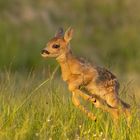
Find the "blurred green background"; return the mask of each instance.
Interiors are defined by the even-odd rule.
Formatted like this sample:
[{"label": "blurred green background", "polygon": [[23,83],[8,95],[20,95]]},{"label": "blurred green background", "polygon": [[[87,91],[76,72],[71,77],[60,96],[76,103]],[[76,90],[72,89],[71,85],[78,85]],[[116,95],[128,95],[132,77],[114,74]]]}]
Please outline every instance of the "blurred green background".
[{"label": "blurred green background", "polygon": [[11,70],[21,71],[26,70],[28,71],[33,68],[40,69],[45,66],[51,65],[52,67],[56,65],[56,61],[52,60],[47,61],[40,57],[40,53],[41,49],[45,46],[46,42],[53,36],[58,27],[64,27],[64,29],[68,28],[69,26],[73,27],[75,31],[73,39],[71,43],[72,48],[74,52],[77,56],[82,56],[90,60],[90,61],[109,68],[119,75],[135,75],[136,79],[139,76],[140,68],[140,1],[136,0],[93,0],[95,1],[88,0],[72,0],[68,1],[62,0],[57,1],[53,0],[23,0],[25,1],[17,0],[1,0],[0,3],[0,69],[3,70],[10,67]]}]

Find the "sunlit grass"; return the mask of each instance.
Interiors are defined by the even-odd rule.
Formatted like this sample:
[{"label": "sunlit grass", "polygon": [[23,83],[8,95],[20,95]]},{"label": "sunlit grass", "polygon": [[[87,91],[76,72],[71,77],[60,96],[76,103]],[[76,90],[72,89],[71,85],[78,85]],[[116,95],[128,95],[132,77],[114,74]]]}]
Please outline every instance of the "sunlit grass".
[{"label": "sunlit grass", "polygon": [[[119,123],[119,128],[116,128],[112,122],[111,118],[108,114],[96,109],[90,104],[88,106],[96,115],[98,119],[96,123],[89,119],[73,105],[71,99],[71,95],[68,91],[64,84],[60,81],[52,78],[47,84],[47,82],[38,89],[32,94],[32,93],[36,88],[40,86],[42,82],[46,80],[44,76],[38,77],[39,76],[34,77],[35,73],[30,74],[30,76],[21,76],[18,74],[10,74],[3,73],[0,78],[1,79],[0,86],[0,103],[1,101],[0,110],[0,140],[12,140],[10,139],[18,140],[26,140],[30,139],[33,140],[37,139],[44,140],[55,140],[59,139],[70,140],[95,140],[119,140],[125,140],[123,139],[132,140],[136,140],[140,139],[140,122],[137,116],[138,112],[135,110],[133,114],[133,119],[131,128],[128,128],[124,119],[121,119]],[[26,100],[31,94],[33,95],[27,100]]]}]

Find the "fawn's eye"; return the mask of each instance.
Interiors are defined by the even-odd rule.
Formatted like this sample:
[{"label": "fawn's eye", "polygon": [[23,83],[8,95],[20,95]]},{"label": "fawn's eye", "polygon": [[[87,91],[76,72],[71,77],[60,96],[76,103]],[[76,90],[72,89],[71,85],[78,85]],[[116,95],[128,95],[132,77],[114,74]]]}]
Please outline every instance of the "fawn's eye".
[{"label": "fawn's eye", "polygon": [[54,48],[59,48],[61,46],[56,44],[55,44],[51,47]]}]

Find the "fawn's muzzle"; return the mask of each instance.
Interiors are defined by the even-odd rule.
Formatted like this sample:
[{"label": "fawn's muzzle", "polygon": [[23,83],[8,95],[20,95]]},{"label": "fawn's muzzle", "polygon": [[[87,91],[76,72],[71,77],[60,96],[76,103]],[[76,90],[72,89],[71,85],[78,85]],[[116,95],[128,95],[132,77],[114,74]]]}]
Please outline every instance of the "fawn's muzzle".
[{"label": "fawn's muzzle", "polygon": [[46,55],[45,54],[49,55],[51,53],[48,51],[43,49],[41,52],[42,55]]}]

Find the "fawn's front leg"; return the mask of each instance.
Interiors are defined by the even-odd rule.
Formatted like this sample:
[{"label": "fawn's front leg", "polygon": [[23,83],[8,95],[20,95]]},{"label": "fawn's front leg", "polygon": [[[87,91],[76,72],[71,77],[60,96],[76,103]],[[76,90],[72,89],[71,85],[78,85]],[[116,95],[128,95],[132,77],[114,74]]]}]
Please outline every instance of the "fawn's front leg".
[{"label": "fawn's front leg", "polygon": [[102,107],[101,106],[101,104],[98,100],[94,95],[89,95],[83,91],[79,90],[81,89],[77,89],[76,88],[75,93],[81,97],[86,101],[90,101],[92,103],[98,108]]},{"label": "fawn's front leg", "polygon": [[73,91],[72,94],[72,100],[75,106],[76,106],[82,111],[90,118],[95,121],[96,121],[96,116],[95,118],[94,114],[87,110],[84,106],[80,104],[80,102],[78,98],[79,97],[76,91]]}]

